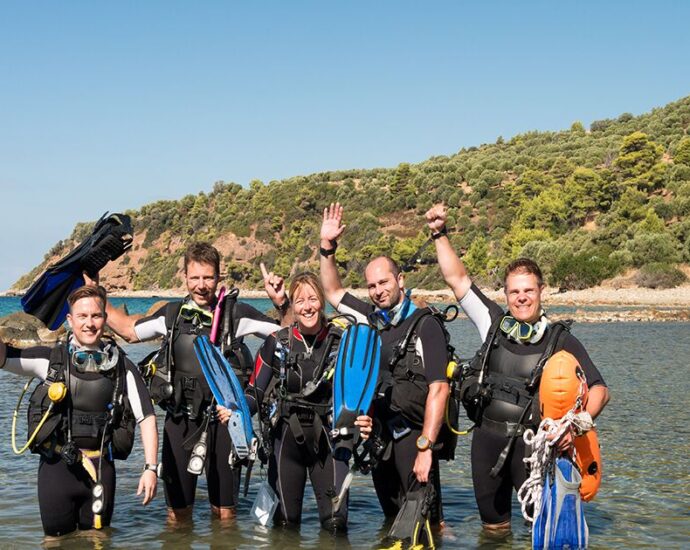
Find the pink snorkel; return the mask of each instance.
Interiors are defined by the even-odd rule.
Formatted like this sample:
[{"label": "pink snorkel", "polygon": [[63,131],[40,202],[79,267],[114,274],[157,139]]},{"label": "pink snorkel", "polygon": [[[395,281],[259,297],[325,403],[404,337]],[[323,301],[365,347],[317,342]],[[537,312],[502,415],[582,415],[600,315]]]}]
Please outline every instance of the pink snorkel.
[{"label": "pink snorkel", "polygon": [[211,330],[210,337],[210,341],[215,345],[219,345],[220,343],[218,340],[220,323],[222,315],[223,304],[226,292],[225,286],[222,286],[219,292],[216,306],[214,310]]}]

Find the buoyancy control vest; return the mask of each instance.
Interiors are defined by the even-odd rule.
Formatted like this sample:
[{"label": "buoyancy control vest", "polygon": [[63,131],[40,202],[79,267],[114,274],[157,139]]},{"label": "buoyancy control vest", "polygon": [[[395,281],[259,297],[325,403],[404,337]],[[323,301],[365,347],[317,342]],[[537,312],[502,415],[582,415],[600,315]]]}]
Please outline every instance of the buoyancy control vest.
[{"label": "buoyancy control vest", "polygon": [[330,374],[336,362],[338,349],[343,330],[337,326],[329,323],[317,336],[312,350],[298,350],[295,344],[294,326],[281,328],[276,335],[276,351],[277,361],[272,362],[273,376],[277,382],[272,392],[285,412],[281,412],[281,416],[289,415],[291,409],[304,408],[312,410],[312,415],[327,416],[330,412],[332,393],[332,387]]},{"label": "buoyancy control vest", "polygon": [[431,306],[415,310],[409,318],[405,320],[403,326],[407,325],[405,336],[396,344],[388,362],[388,367],[391,372],[393,380],[390,402],[392,410],[399,413],[409,421],[419,425],[423,424],[428,390],[428,385],[424,369],[423,359],[419,354],[417,348],[417,338],[418,328],[428,319],[432,319],[440,325],[444,335],[444,343],[447,354],[447,363],[453,360],[454,350],[450,343],[450,336],[445,327],[446,314]]},{"label": "buoyancy control vest", "polygon": [[[150,383],[151,399],[165,410],[176,416],[186,415],[193,419],[201,415],[212,401],[212,395],[202,371],[194,349],[194,340],[199,335],[210,335],[210,328],[181,317],[180,313],[183,305],[187,302],[188,298],[166,308],[165,323],[170,329],[164,337],[160,348],[147,356],[139,364],[139,368]],[[252,363],[252,354],[241,339],[236,338],[236,324],[234,320],[234,312],[238,293],[233,289],[224,298],[221,349],[245,388]]]},{"label": "buoyancy control vest", "polygon": [[[538,391],[539,381],[544,364],[557,349],[561,336],[570,329],[570,321],[561,321],[551,324],[545,334],[542,346],[512,343],[506,338],[499,334],[502,315],[492,323],[485,341],[463,374],[459,397],[468,412],[469,418],[478,424],[490,428],[494,427],[505,432],[505,425],[519,425],[523,427],[536,427],[540,421]],[[512,347],[527,352],[518,354]]]},{"label": "buoyancy control vest", "polygon": [[395,346],[392,354],[389,359],[388,366],[392,376],[392,386],[390,392],[390,405],[392,410],[399,413],[412,423],[423,425],[426,400],[428,393],[428,386],[424,372],[423,358],[418,354],[416,347],[417,340],[416,333],[417,326],[431,313],[428,308],[416,309],[403,323],[408,326],[405,335]]},{"label": "buoyancy control vest", "polygon": [[[287,423],[296,442],[304,447],[313,459],[319,455],[321,438],[325,433],[323,427],[330,423],[329,416],[332,411],[332,392],[331,375],[336,362],[338,349],[343,330],[338,326],[330,323],[317,335],[312,350],[297,350],[294,331],[297,329],[293,326],[281,328],[276,335],[276,360],[272,362],[273,377],[272,388],[268,388],[266,393],[269,410],[274,408],[273,413],[268,415],[269,427],[276,427],[279,422]],[[306,434],[304,428],[310,428]],[[313,436],[308,438],[307,433]]]},{"label": "buoyancy control vest", "polygon": [[[425,374],[423,360],[417,349],[417,335],[419,327],[430,318],[442,328],[447,357],[446,365],[455,361],[455,349],[451,344],[451,337],[444,324],[453,320],[457,315],[457,308],[452,318],[448,319],[448,309],[441,311],[431,305],[414,311],[404,323],[409,323],[404,337],[396,345],[387,365],[391,372],[393,381],[390,391],[390,409],[400,414],[408,421],[419,426],[423,425],[429,387]],[[434,446],[441,451],[440,458],[447,460],[453,459],[457,438],[444,421]],[[449,417],[454,417],[457,424],[458,407],[454,395],[449,394],[449,402],[445,404],[449,409]]]},{"label": "buoyancy control vest", "polygon": [[55,405],[52,412],[38,432],[30,448],[32,452],[50,455],[55,447],[71,441],[82,449],[97,450],[103,445],[110,448],[113,458],[125,460],[132,450],[136,422],[129,402],[125,394],[125,382],[126,372],[124,352],[120,352],[117,364],[109,373],[79,373],[71,367],[68,346],[59,342],[51,351],[47,376],[45,381],[36,386],[30,398],[27,415],[29,428],[28,433],[33,434],[46,413],[51,402],[47,393],[52,383],[59,382],[66,383],[67,397]]}]

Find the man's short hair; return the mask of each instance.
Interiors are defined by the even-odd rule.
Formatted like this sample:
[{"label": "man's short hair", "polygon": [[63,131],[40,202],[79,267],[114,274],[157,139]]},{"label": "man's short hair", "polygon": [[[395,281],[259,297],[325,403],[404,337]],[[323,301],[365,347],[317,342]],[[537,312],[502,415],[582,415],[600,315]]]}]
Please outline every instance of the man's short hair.
[{"label": "man's short hair", "polygon": [[503,279],[503,283],[505,287],[507,278],[510,274],[517,273],[524,273],[536,275],[539,286],[543,286],[543,277],[542,272],[536,262],[528,258],[518,258],[510,263],[506,268]]},{"label": "man's short hair", "polygon": [[103,311],[105,312],[105,308],[107,300],[107,295],[105,289],[101,286],[96,287],[92,286],[82,286],[71,292],[67,299],[68,304],[71,310],[74,304],[79,300],[86,298],[94,298],[101,301]]},{"label": "man's short hair", "polygon": [[208,243],[206,242],[196,242],[189,245],[185,251],[184,260],[184,271],[187,272],[187,269],[190,262],[205,263],[213,266],[216,275],[220,275],[220,255],[217,249]]},{"label": "man's short hair", "polygon": [[393,276],[397,278],[401,271],[399,264],[395,260],[389,256],[385,255],[381,255],[371,260],[367,266],[377,260],[382,258],[386,260],[389,266],[390,271],[392,272]]}]

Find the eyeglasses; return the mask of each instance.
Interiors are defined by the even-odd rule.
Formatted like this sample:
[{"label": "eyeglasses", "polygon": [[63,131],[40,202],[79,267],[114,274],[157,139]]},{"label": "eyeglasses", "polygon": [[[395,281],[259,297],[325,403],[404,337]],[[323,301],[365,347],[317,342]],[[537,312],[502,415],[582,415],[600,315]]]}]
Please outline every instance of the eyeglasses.
[{"label": "eyeglasses", "polygon": [[525,341],[530,339],[533,335],[535,331],[534,327],[531,323],[517,321],[514,317],[506,315],[501,321],[500,328],[506,335],[511,337],[516,340],[520,340]]},{"label": "eyeglasses", "polygon": [[196,304],[186,303],[180,308],[180,317],[197,325],[201,325],[211,327],[213,322],[213,312],[199,308]]}]

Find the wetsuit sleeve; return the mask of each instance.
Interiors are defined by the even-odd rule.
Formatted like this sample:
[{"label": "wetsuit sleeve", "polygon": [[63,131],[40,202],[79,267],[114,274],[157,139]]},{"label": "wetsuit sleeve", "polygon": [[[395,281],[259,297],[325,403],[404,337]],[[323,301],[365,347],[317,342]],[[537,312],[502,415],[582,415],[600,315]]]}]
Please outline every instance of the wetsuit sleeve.
[{"label": "wetsuit sleeve", "polygon": [[577,359],[585,374],[588,386],[591,387],[598,385],[606,385],[602,375],[596,367],[582,344],[576,337],[569,333],[568,333],[562,349],[572,354]]},{"label": "wetsuit sleeve", "polygon": [[37,377],[44,381],[48,374],[48,369],[50,362],[50,358],[51,348],[40,346],[23,349],[15,348],[11,346],[7,346],[6,350],[6,360],[3,369],[14,374],[30,377]]},{"label": "wetsuit sleeve", "polygon": [[125,392],[129,400],[135,418],[138,424],[147,417],[155,414],[150,396],[143,379],[139,371],[130,360],[126,360],[126,367]]},{"label": "wetsuit sleeve", "polygon": [[280,325],[277,322],[248,304],[241,302],[237,302],[234,311],[234,317],[236,328],[236,337],[239,338],[251,334],[265,338],[280,329]]},{"label": "wetsuit sleeve", "polygon": [[459,304],[465,313],[477,329],[483,342],[486,338],[493,321],[503,314],[503,309],[495,302],[484,295],[476,285],[472,283],[470,288],[464,297],[460,300]]},{"label": "wetsuit sleeve", "polygon": [[254,371],[251,376],[245,394],[249,408],[252,414],[255,414],[263,401],[266,391],[269,386],[274,375],[273,364],[275,359],[276,347],[276,339],[273,335],[268,337],[257,353],[256,358]]},{"label": "wetsuit sleeve", "polygon": [[367,303],[346,292],[337,308],[337,311],[342,314],[349,314],[354,316],[358,322],[368,324],[367,315],[375,310],[374,309],[373,305]]},{"label": "wetsuit sleeve", "polygon": [[172,302],[163,306],[153,314],[142,318],[136,321],[134,328],[135,333],[140,341],[148,340],[165,336],[171,328],[166,325],[166,315],[169,307],[178,307],[178,302]]},{"label": "wetsuit sleeve", "polygon": [[446,341],[444,333],[438,322],[428,318],[421,321],[420,325],[417,330],[416,352],[422,357],[423,361],[425,377],[428,384],[447,381],[446,371],[447,365],[447,354]]}]

